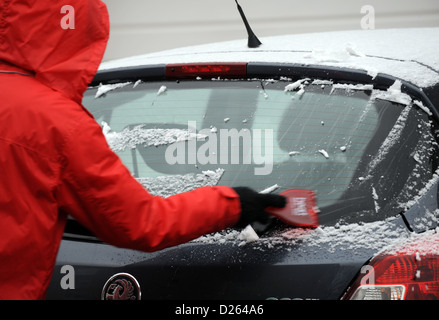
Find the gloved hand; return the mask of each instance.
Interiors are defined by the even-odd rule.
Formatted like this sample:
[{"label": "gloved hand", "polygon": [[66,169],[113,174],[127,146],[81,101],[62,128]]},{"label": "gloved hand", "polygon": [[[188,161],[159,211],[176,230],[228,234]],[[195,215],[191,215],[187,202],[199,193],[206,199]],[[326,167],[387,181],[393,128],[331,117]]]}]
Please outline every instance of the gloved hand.
[{"label": "gloved hand", "polygon": [[253,222],[260,222],[264,224],[268,222],[269,218],[269,214],[264,210],[268,207],[276,207],[283,208],[286,204],[286,198],[283,196],[271,194],[262,194],[258,193],[247,187],[236,187],[233,188],[240,198],[241,206],[241,216],[235,227],[239,228],[243,228],[252,223]]}]

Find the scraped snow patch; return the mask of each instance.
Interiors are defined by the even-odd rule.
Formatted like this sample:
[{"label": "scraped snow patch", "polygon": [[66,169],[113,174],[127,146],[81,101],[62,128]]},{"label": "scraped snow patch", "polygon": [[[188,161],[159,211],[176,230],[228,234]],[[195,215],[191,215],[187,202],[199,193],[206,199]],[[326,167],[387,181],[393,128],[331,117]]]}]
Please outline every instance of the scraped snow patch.
[{"label": "scraped snow patch", "polygon": [[208,136],[192,132],[186,129],[163,129],[157,128],[149,129],[145,129],[143,124],[136,126],[132,129],[126,128],[120,132],[114,132],[106,122],[102,122],[102,129],[110,148],[114,151],[122,151],[128,148],[133,149],[140,145],[145,147],[167,145],[183,141],[194,140],[203,140]]},{"label": "scraped snow patch", "polygon": [[152,195],[164,197],[168,197],[177,194],[190,191],[200,187],[217,185],[225,170],[220,168],[214,171],[210,170],[202,171],[202,173],[196,174],[175,175],[155,177],[155,178],[146,177],[136,178]]},{"label": "scraped snow patch", "polygon": [[[330,226],[321,226],[315,229],[299,228],[288,228],[270,236],[258,237],[258,240],[252,242],[252,247],[256,250],[272,249],[279,245],[293,247],[300,244],[301,248],[297,253],[302,253],[307,255],[312,252],[312,248],[324,248],[327,253],[336,253],[343,249],[356,250],[360,251],[364,249],[383,250],[392,247],[397,244],[402,243],[409,239],[412,235],[404,226],[394,228],[391,222],[393,218],[386,220],[367,223]],[[232,229],[228,229],[217,233],[205,235],[193,241],[198,243],[219,244],[232,243],[236,245],[241,246],[250,242],[244,240],[255,239],[250,237],[246,238],[252,234],[242,235],[239,231]]]},{"label": "scraped snow patch", "polygon": [[247,227],[242,230],[238,237],[239,240],[241,240],[243,241],[239,243],[239,246],[241,246],[251,242],[254,242],[259,240],[259,237],[250,224]]}]

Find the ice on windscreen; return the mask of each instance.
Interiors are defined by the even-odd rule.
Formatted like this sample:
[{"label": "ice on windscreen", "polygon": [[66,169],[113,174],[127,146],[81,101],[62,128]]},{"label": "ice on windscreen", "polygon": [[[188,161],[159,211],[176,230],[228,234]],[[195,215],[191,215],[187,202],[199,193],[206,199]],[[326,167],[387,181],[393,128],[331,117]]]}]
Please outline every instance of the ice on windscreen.
[{"label": "ice on windscreen", "polygon": [[419,202],[422,197],[426,195],[429,190],[439,181],[439,168],[433,175],[433,176],[424,186],[418,193],[415,197],[407,202],[398,204],[401,209],[407,210]]},{"label": "ice on windscreen", "polygon": [[126,82],[124,83],[120,83],[103,85],[101,84],[98,88],[97,93],[96,91],[95,97],[96,99],[99,98],[109,92],[126,86],[132,83],[130,82]]},{"label": "ice on windscreen", "polygon": [[357,84],[356,85],[350,84],[333,84],[332,86],[331,95],[335,89],[343,89],[349,92],[350,91],[357,90],[368,91],[373,90],[373,85],[369,85]]},{"label": "ice on windscreen", "polygon": [[329,155],[327,151],[323,149],[317,151],[321,154],[327,159],[329,158]]},{"label": "ice on windscreen", "polygon": [[[339,225],[333,226],[322,226],[315,229],[293,228],[285,229],[270,236],[256,237],[247,241],[243,241],[245,233],[234,230],[226,230],[222,232],[200,237],[196,242],[221,244],[230,243],[240,246],[251,242],[252,248],[258,249],[273,248],[278,245],[294,246],[299,244],[305,255],[310,247],[322,248],[333,253],[341,249],[362,249],[378,251],[383,250],[417,237],[417,235],[410,233],[404,226],[396,227],[390,222],[397,218],[391,218],[386,220],[367,223]],[[384,141],[378,153],[371,162],[367,172],[371,174],[373,170],[386,156],[394,145],[399,141],[411,109],[415,104],[430,115],[429,110],[423,106],[421,102],[413,102],[410,97],[401,91],[401,82],[397,81],[386,91],[374,90],[372,85],[344,85],[334,84],[330,81],[319,81],[311,82],[315,85],[332,85],[334,89],[372,91],[371,103],[376,99],[385,100],[401,104],[405,106],[386,139]],[[432,184],[437,182],[439,175],[435,175],[432,179],[413,201],[398,204],[407,209],[414,205],[430,188]],[[284,91],[294,91],[304,88],[307,79],[302,79],[286,86]],[[380,196],[372,185],[371,191],[376,214],[381,210],[379,202]],[[422,145],[419,145],[419,151],[413,154],[414,160],[421,166],[425,160],[421,159]],[[318,151],[326,158],[330,157],[324,149]],[[288,154],[292,157],[300,152],[293,151]],[[346,153],[347,147],[341,146],[340,150]],[[435,212],[430,215],[435,219],[439,212]],[[269,192],[273,191],[273,187],[265,189]],[[414,175],[418,174],[415,167]],[[362,181],[370,177],[361,178]]]},{"label": "ice on windscreen", "polygon": [[370,178],[370,174],[373,170],[385,157],[389,152],[390,149],[398,142],[406,123],[407,118],[409,113],[411,109],[411,105],[407,105],[404,109],[393,127],[383,143],[378,153],[373,160],[371,160],[368,166],[366,173],[366,178]]},{"label": "ice on windscreen", "polygon": [[395,124],[383,143],[378,153],[368,166],[367,173],[363,180],[370,178],[370,174],[373,170],[385,157],[393,146],[398,142],[406,123],[408,115],[414,103],[428,114],[432,113],[419,101],[412,101],[411,97],[407,94],[402,92],[402,84],[400,80],[396,80],[393,85],[389,87],[387,91],[377,90],[373,89],[373,85],[366,85],[358,84],[354,85],[350,84],[333,84],[332,87],[331,93],[336,89],[343,89],[347,91],[357,90],[372,91],[371,101],[377,100],[383,100],[401,104],[406,106],[397,120]]},{"label": "ice on windscreen", "polygon": [[[321,227],[314,229],[292,228],[277,233],[271,236],[259,238],[249,227],[242,232],[231,229],[221,232],[201,237],[195,242],[214,243],[220,243],[232,242],[241,246],[250,242],[256,248],[271,248],[279,244],[293,245],[305,242],[308,247],[324,247],[330,252],[335,252],[341,247],[375,249],[380,249],[402,240],[410,238],[410,234],[403,228],[399,229],[391,229],[387,220],[363,224],[353,224],[330,227]],[[128,148],[136,148],[140,145],[147,146],[160,146],[188,140],[203,139],[207,137],[182,129],[148,129],[141,125],[136,126],[131,129],[126,128],[119,132],[112,131],[108,124],[103,122],[103,132],[111,148],[116,151],[122,151]],[[399,139],[412,105],[412,101],[409,96],[401,92],[401,83],[397,81],[388,91],[373,90],[371,85],[339,85],[327,80],[314,80],[312,84],[321,86],[332,85],[333,89],[356,90],[372,90],[372,99],[388,100],[406,105],[390,134],[384,142],[380,152],[371,163],[370,172],[383,159],[390,149]],[[192,190],[199,187],[217,185],[223,174],[223,168],[215,171],[205,171],[198,173],[157,177],[151,178],[145,176],[137,179],[151,194],[164,197]],[[285,91],[303,90],[309,79],[302,79],[285,87]],[[127,84],[120,84],[115,86],[102,86],[98,96]],[[374,188],[372,190],[376,210],[379,211],[379,196]],[[260,192],[269,193],[280,187],[276,184]],[[324,158],[329,158],[328,152],[323,149],[318,150]],[[429,110],[423,106],[421,102],[413,102],[427,112]],[[163,94],[167,88],[160,88],[157,95]],[[292,150],[288,155],[293,156],[300,153]],[[348,152],[345,145],[339,149],[343,152]],[[216,132],[217,128],[212,126],[211,131]],[[224,118],[224,122],[228,122],[230,118]],[[416,160],[421,156],[416,153]],[[410,206],[409,202],[402,205]]]},{"label": "ice on windscreen", "polygon": [[136,178],[152,195],[164,197],[168,197],[176,194],[193,190],[199,187],[210,186],[216,186],[224,173],[224,169],[218,169],[214,171],[210,170],[204,171],[198,174],[190,174],[178,175],[164,176],[152,178],[148,177]]},{"label": "ice on windscreen", "polygon": [[281,187],[277,184],[276,184],[274,185],[273,185],[263,190],[259,191],[260,194],[268,194],[276,190]]},{"label": "ice on windscreen", "polygon": [[158,91],[157,93],[157,97],[158,96],[162,94],[167,90],[167,87],[165,86],[161,86]]},{"label": "ice on windscreen", "polygon": [[317,80],[313,80],[312,84],[315,85],[319,85],[323,86],[328,85],[332,85],[333,83],[333,81],[327,80],[323,80],[315,79]]},{"label": "ice on windscreen", "polygon": [[424,105],[421,101],[415,100],[414,99],[413,103],[430,116],[432,116],[433,115],[431,111],[425,106]]},{"label": "ice on windscreen", "polygon": [[401,89],[402,85],[401,81],[397,80],[396,80],[394,84],[386,91],[382,91],[374,90],[372,95],[372,99],[377,99],[386,100],[392,102],[398,103],[403,105],[407,105],[411,104],[412,100],[410,96],[408,94],[402,93]]},{"label": "ice on windscreen", "polygon": [[[305,85],[308,85],[310,79],[306,78],[306,79],[297,80],[297,81],[293,83],[286,86],[285,85],[284,91],[286,92],[291,91],[295,91],[298,89],[299,89],[296,93],[296,95],[300,98],[305,92]],[[294,96],[291,98],[293,99],[296,97]]]},{"label": "ice on windscreen", "polygon": [[374,200],[375,212],[378,213],[380,209],[380,207],[378,203],[379,198],[375,188],[373,186],[372,189],[372,195]]},{"label": "ice on windscreen", "polygon": [[206,136],[198,133],[191,132],[187,129],[161,129],[159,128],[145,129],[143,125],[138,125],[131,129],[126,128],[120,132],[114,132],[106,122],[102,122],[103,132],[111,149],[117,152],[125,150],[126,148],[133,149],[140,145],[144,147],[167,145],[178,142],[199,139],[197,140],[202,140],[206,138]]},{"label": "ice on windscreen", "polygon": [[309,79],[300,79],[302,80],[297,80],[296,82],[289,84],[286,86],[285,86],[284,90],[285,92],[290,91],[294,91],[299,88],[303,88],[303,86],[305,82],[311,80]]}]

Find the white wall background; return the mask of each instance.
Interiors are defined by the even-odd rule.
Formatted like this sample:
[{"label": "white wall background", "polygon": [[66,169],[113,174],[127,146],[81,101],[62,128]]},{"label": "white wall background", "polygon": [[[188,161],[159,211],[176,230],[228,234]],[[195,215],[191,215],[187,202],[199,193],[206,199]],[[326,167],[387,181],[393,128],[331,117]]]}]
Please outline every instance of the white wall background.
[{"label": "white wall background", "polygon": [[[246,39],[247,35],[234,0],[103,0],[107,5],[110,14],[111,28],[110,38],[104,60],[107,60],[190,45],[238,39]],[[363,6],[370,5],[375,9],[375,28],[439,27],[439,0],[245,0],[238,0],[259,39],[267,36],[294,33],[304,33],[324,31],[361,29],[361,21],[365,14],[360,12]]]}]

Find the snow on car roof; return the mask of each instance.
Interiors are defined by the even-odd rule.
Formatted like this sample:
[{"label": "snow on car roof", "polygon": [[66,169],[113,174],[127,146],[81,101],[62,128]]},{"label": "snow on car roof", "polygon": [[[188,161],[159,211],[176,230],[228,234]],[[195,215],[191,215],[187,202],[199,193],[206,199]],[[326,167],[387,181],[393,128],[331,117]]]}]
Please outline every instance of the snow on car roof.
[{"label": "snow on car roof", "polygon": [[420,87],[428,87],[439,83],[439,28],[411,28],[402,29],[363,30],[287,35],[261,38],[262,44],[258,49],[247,48],[247,40],[239,40],[186,47],[105,62],[101,64],[100,70],[130,67],[174,63],[215,62],[257,62],[290,63],[308,65],[320,65],[363,70],[373,77],[380,73],[387,74],[412,83]]}]

